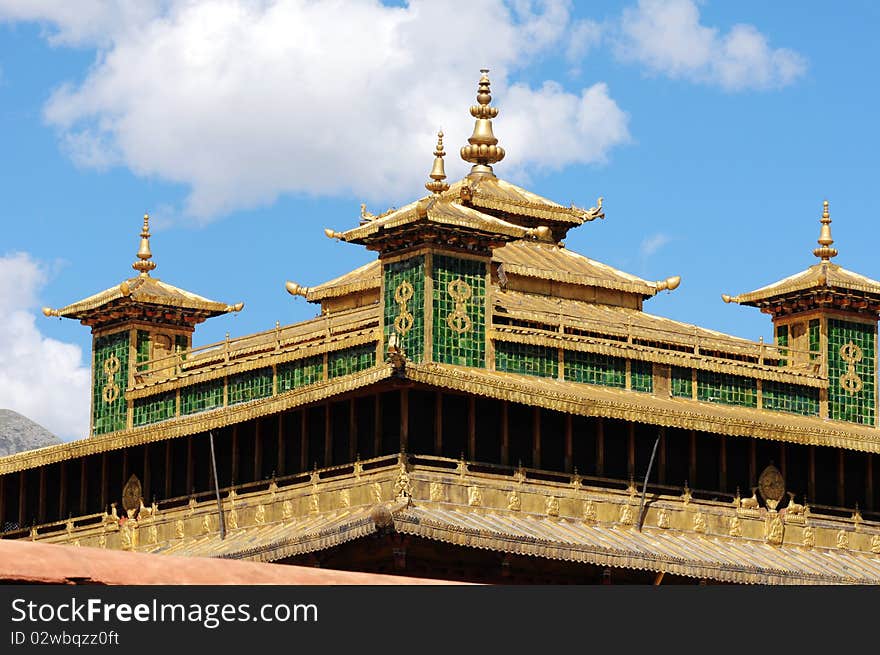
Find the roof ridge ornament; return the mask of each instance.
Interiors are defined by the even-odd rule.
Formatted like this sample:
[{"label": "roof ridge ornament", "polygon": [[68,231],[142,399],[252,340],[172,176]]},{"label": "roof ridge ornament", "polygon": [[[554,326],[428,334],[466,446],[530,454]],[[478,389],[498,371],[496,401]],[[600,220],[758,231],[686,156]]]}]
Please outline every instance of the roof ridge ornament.
[{"label": "roof ridge ornament", "polygon": [[157,266],[155,262],[151,261],[152,255],[150,248],[149,241],[151,235],[149,229],[149,214],[145,212],[144,217],[143,227],[140,234],[141,240],[137,256],[139,260],[132,264],[132,268],[139,272],[141,276],[148,277],[150,271],[154,270]]},{"label": "roof ridge ornament", "polygon": [[463,160],[472,163],[471,173],[480,173],[494,175],[491,165],[503,159],[505,155],[504,149],[497,145],[499,140],[494,136],[491,119],[498,115],[499,109],[488,105],[491,101],[490,82],[488,75],[489,69],[481,69],[481,76],[478,84],[477,105],[471,106],[470,113],[476,119],[473,133],[468,140],[469,145],[462,147],[460,153]]},{"label": "roof ridge ornament", "polygon": [[831,247],[834,241],[832,237],[830,225],[831,221],[829,213],[829,203],[826,199],[823,203],[823,213],[820,221],[822,225],[819,237],[817,241],[821,247],[814,249],[813,254],[823,262],[827,262],[838,254],[838,250]]},{"label": "roof ridge ornament", "polygon": [[436,147],[433,153],[435,157],[432,169],[429,175],[430,181],[425,184],[426,189],[437,195],[449,189],[449,184],[445,182],[446,176],[444,162],[443,158],[446,154],[443,147],[443,132],[441,128],[437,135],[438,136]]}]

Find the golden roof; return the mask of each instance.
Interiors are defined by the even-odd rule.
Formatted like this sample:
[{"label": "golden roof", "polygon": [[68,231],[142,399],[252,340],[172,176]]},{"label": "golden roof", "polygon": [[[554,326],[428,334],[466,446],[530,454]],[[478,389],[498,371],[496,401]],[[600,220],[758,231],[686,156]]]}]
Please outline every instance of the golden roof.
[{"label": "golden roof", "polygon": [[789,295],[800,294],[804,292],[852,292],[876,296],[880,296],[880,282],[845,269],[829,260],[838,255],[838,250],[832,247],[833,241],[830,225],[829,204],[826,199],[823,203],[820,234],[818,241],[819,247],[813,250],[813,254],[820,259],[818,263],[801,272],[748,293],[735,296],[721,295],[725,303],[732,302],[747,305],[760,305]]},{"label": "golden roof", "polygon": [[381,262],[377,259],[336,278],[312,287],[304,287],[292,282],[286,282],[286,289],[293,295],[300,295],[310,302],[318,302],[326,298],[337,297],[369,289],[378,289],[381,284]]},{"label": "golden roof", "polygon": [[145,213],[137,260],[132,266],[140,275],[124,280],[120,284],[59,309],[43,308],[44,315],[81,319],[85,319],[112,304],[120,307],[126,305],[153,305],[197,312],[203,315],[213,316],[233,311],[240,311],[243,307],[243,303],[231,305],[214,301],[176,287],[150,276],[150,272],[156,268],[150,248],[149,215]]}]

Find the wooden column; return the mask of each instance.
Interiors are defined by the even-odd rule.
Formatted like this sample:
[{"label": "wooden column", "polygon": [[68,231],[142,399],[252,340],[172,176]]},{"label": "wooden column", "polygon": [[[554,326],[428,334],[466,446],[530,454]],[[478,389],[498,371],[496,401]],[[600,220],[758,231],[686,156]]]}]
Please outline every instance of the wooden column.
[{"label": "wooden column", "polygon": [[665,484],[667,480],[666,470],[667,468],[666,432],[666,427],[659,427],[660,437],[660,441],[658,445],[658,478],[660,484]]},{"label": "wooden column", "polygon": [[720,473],[719,477],[720,485],[722,491],[727,491],[727,457],[726,446],[727,440],[726,436],[721,435],[720,440]]},{"label": "wooden column", "polygon": [[130,474],[129,459],[128,461],[129,453],[129,448],[122,448],[122,480],[121,485],[119,488],[121,492],[121,490],[127,482]]},{"label": "wooden column", "polygon": [[565,451],[564,458],[564,469],[567,473],[571,473],[573,469],[573,422],[571,414],[566,414],[564,422],[564,447]]},{"label": "wooden column", "polygon": [[357,425],[356,402],[353,397],[349,402],[349,460],[353,462],[358,456],[359,450],[357,430]]},{"label": "wooden column", "polygon": [[262,479],[262,470],[263,448],[261,430],[261,420],[258,418],[254,420],[254,453],[253,474],[252,481],[258,481]]},{"label": "wooden column", "polygon": [[476,418],[475,397],[471,395],[468,400],[468,458],[471,462],[476,460]]},{"label": "wooden column", "polygon": [[435,405],[434,438],[434,456],[442,456],[443,451],[442,446],[443,415],[442,410],[443,406],[442,399],[442,391],[435,391]]},{"label": "wooden column", "polygon": [[87,463],[86,458],[82,457],[80,460],[80,489],[79,510],[79,514],[82,515],[86,514],[88,505],[88,486]]},{"label": "wooden column", "polygon": [[845,482],[844,459],[844,451],[841,447],[837,449],[838,454],[837,471],[837,502],[838,506],[843,507],[845,506]]},{"label": "wooden column", "polygon": [[501,463],[504,465],[509,465],[509,456],[510,452],[509,439],[509,402],[505,399],[502,403],[501,428]]},{"label": "wooden column", "polygon": [[[109,497],[109,473],[108,468],[109,464],[108,459],[108,455],[106,452],[101,454],[101,485],[100,490],[101,506],[104,511],[108,511],[110,502]],[[167,466],[165,471],[168,471]]]},{"label": "wooden column", "polygon": [[532,423],[533,437],[532,441],[533,445],[532,464],[533,468],[541,468],[541,431],[540,427],[541,409],[538,407],[533,407],[533,418]]},{"label": "wooden column", "polygon": [[374,398],[374,456],[378,456],[381,452],[382,444],[382,431],[381,398],[379,393],[377,392]]},{"label": "wooden column", "polygon": [[38,502],[37,523],[41,524],[46,522],[47,483],[46,474],[46,466],[42,466],[39,470],[38,497]]},{"label": "wooden column", "polygon": [[239,436],[238,424],[234,424],[232,427],[231,452],[231,480],[230,484],[234,486],[238,484],[239,476],[239,446],[238,442]]},{"label": "wooden column", "polygon": [[309,457],[308,448],[309,444],[308,433],[308,421],[307,410],[304,408],[300,410],[300,427],[301,449],[301,454],[300,471],[305,471],[309,469]]},{"label": "wooden column", "polygon": [[285,475],[285,459],[286,461],[285,443],[283,431],[283,414],[279,413],[277,416],[277,458],[276,471],[277,475],[281,476]]},{"label": "wooden column", "polygon": [[142,490],[145,504],[149,505],[151,497],[151,475],[149,451],[150,444],[144,444],[143,469],[143,477],[144,475]]},{"label": "wooden column", "polygon": [[187,437],[186,448],[186,474],[185,493],[190,494],[193,492],[194,480],[193,437],[191,435]]},{"label": "wooden column", "polygon": [[604,419],[601,417],[597,417],[596,430],[596,470],[597,476],[604,476],[604,453],[605,449],[604,444]]},{"label": "wooden column", "polygon": [[27,508],[26,499],[27,495],[26,482],[27,475],[26,471],[20,471],[18,476],[19,488],[19,495],[18,518],[19,527],[23,528],[27,527],[27,519],[26,512]]},{"label": "wooden column", "polygon": [[689,478],[689,484],[691,488],[695,488],[696,486],[697,465],[696,456],[696,432],[693,430],[689,430],[689,470],[688,474]]},{"label": "wooden column", "polygon": [[816,490],[816,480],[815,457],[815,453],[816,447],[812,445],[808,447],[808,497],[811,502],[815,502]]},{"label": "wooden column", "polygon": [[785,443],[780,442],[779,447],[779,469],[784,479],[786,478],[787,468],[787,451]]},{"label": "wooden column", "polygon": [[173,463],[172,452],[172,439],[165,440],[164,474],[165,478],[164,483],[164,490],[165,498],[167,499],[172,497],[173,489],[173,474],[172,467]]},{"label": "wooden column", "polygon": [[333,455],[332,413],[332,405],[328,402],[325,406],[324,437],[324,466],[328,466],[332,465]]},{"label": "wooden column", "polygon": [[[873,467],[873,454],[869,453],[865,456],[866,464],[866,501],[865,506],[869,511],[874,510],[874,490]],[[2,524],[2,519],[0,519],[0,524]]]},{"label": "wooden column", "polygon": [[750,490],[757,485],[756,456],[756,439],[749,439],[749,480]]},{"label": "wooden column", "polygon": [[627,469],[628,475],[631,479],[635,479],[635,425],[633,422],[629,422],[627,432]]},{"label": "wooden column", "polygon": [[66,518],[68,514],[67,507],[67,483],[68,469],[66,460],[60,463],[58,510],[58,520],[62,520]]},{"label": "wooden column", "polygon": [[408,452],[408,443],[409,413],[409,394],[407,389],[401,389],[400,404],[400,452]]}]

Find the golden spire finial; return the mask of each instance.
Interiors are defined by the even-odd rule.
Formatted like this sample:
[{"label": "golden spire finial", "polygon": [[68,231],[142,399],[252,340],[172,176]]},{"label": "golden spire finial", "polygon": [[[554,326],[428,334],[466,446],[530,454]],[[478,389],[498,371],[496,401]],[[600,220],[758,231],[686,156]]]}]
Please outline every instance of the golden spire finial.
[{"label": "golden spire finial", "polygon": [[138,261],[132,264],[132,268],[140,272],[140,276],[148,276],[150,271],[156,268],[156,263],[151,261],[152,255],[149,244],[149,240],[151,235],[149,229],[149,214],[145,213],[143,227],[140,234],[141,240],[139,249],[137,253]]},{"label": "golden spire finial", "polygon": [[828,261],[838,254],[838,250],[831,247],[833,240],[830,227],[831,221],[829,213],[829,204],[826,199],[823,203],[823,213],[820,221],[822,225],[818,242],[821,247],[813,250],[813,254],[821,259],[821,261]]},{"label": "golden spire finial", "polygon": [[477,98],[478,105],[471,106],[470,113],[476,120],[473,134],[468,140],[469,145],[462,147],[461,154],[462,159],[473,164],[471,173],[484,173],[493,174],[491,165],[503,159],[505,155],[505,150],[497,145],[498,139],[494,136],[491,119],[496,117],[499,111],[498,107],[490,107],[491,97],[488,69],[481,69],[481,76],[478,87]]},{"label": "golden spire finial", "polygon": [[443,146],[443,133],[441,129],[438,133],[438,138],[436,147],[434,151],[435,158],[431,172],[428,176],[432,179],[425,184],[426,189],[436,194],[439,194],[449,189],[449,184],[445,182],[446,177],[443,157],[446,155]]}]

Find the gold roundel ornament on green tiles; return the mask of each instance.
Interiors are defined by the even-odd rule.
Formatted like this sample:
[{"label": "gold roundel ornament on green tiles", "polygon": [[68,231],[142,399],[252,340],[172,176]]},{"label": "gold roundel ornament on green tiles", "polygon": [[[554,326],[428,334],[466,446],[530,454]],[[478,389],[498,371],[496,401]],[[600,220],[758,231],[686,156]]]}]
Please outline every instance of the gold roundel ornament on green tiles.
[{"label": "gold roundel ornament on green tiles", "polygon": [[454,310],[447,316],[446,322],[452,330],[460,334],[464,333],[470,330],[472,326],[472,322],[465,310],[465,304],[472,296],[472,288],[461,278],[457,278],[450,281],[447,285],[447,293],[451,297],[455,304]]},{"label": "gold roundel ornament on green tiles", "polygon": [[861,361],[863,356],[862,349],[851,340],[840,347],[840,356],[847,364],[847,371],[840,376],[840,385],[848,394],[855,394],[862,390],[863,386],[863,382],[855,372],[855,364]]},{"label": "gold roundel ornament on green tiles", "polygon": [[396,288],[394,294],[394,299],[399,307],[399,314],[394,320],[394,327],[396,332],[402,336],[409,332],[413,325],[414,321],[414,317],[408,310],[407,304],[414,294],[414,288],[410,282],[404,280]]}]

